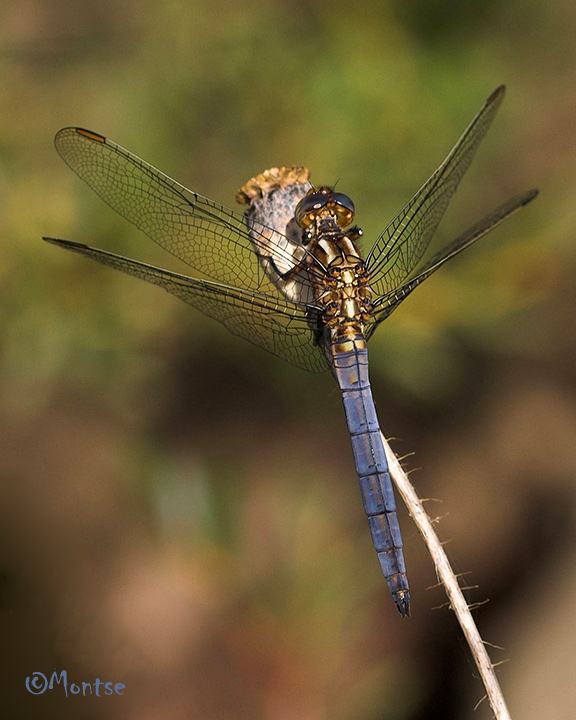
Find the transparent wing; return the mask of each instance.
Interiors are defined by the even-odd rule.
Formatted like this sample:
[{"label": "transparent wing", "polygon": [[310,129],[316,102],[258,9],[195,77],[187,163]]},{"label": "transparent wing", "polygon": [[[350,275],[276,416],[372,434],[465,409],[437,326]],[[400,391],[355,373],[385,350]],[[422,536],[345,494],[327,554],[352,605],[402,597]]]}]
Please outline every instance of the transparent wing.
[{"label": "transparent wing", "polygon": [[406,297],[421,283],[446,262],[467,248],[494,228],[533,200],[538,194],[538,190],[530,190],[508,201],[480,220],[417,269],[411,278],[394,290],[374,300],[374,320],[366,330],[366,336],[370,337],[378,325],[391,314]]},{"label": "transparent wing", "polygon": [[301,268],[297,274],[299,283],[307,287],[311,285],[309,273],[314,271],[314,258],[305,269],[302,260],[307,251],[271,229],[255,223],[249,232],[243,215],[189,190],[125,149],[99,134],[79,128],[70,127],[60,130],[55,137],[55,148],[72,170],[82,179],[110,206],[161,246],[196,270],[218,282],[279,297],[281,293],[262,268],[257,255],[260,250],[270,255],[270,243],[273,238],[282,237],[282,245],[274,248],[274,256],[286,271]]},{"label": "transparent wing", "polygon": [[471,122],[446,159],[423,186],[386,228],[377,240],[367,257],[367,265],[370,272],[371,286],[376,294],[383,295],[399,287],[415,268],[423,256],[437,227],[447,208],[449,202],[471,162],[477,147],[485,135],[503,99],[505,87],[501,85],[489,98]]},{"label": "transparent wing", "polygon": [[303,309],[282,298],[271,298],[259,292],[238,289],[205,280],[192,278],[165,270],[78,243],[52,238],[42,238],[51,243],[91,258],[98,262],[159,286],[211,317],[219,321],[233,333],[240,336],[301,368],[315,372],[325,371],[329,366],[323,354],[315,342],[313,329],[315,318],[314,308]]}]

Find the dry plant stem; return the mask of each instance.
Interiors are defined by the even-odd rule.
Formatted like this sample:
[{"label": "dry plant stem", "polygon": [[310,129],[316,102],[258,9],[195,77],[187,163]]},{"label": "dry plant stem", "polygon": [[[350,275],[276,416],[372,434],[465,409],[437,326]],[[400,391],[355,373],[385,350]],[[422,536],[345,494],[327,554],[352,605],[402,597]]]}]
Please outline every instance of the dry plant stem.
[{"label": "dry plant stem", "polygon": [[391,476],[425,542],[434,563],[438,577],[444,586],[451,606],[455,613],[470,648],[486,690],[487,695],[496,720],[511,720],[509,712],[506,704],[491,661],[471,614],[455,575],[431,522],[415,490],[384,437],[383,438],[384,445],[390,468]]}]

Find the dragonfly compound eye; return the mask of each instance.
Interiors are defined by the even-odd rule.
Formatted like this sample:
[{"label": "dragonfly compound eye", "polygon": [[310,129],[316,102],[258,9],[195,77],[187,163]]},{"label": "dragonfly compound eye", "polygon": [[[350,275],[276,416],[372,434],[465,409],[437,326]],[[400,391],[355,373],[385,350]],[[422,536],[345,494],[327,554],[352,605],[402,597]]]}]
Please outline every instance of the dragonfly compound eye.
[{"label": "dragonfly compound eye", "polygon": [[343,228],[347,227],[353,222],[355,215],[355,207],[353,201],[347,195],[340,193],[332,193],[329,201],[328,206],[335,214],[337,219],[338,225]]},{"label": "dragonfly compound eye", "polygon": [[346,195],[339,193],[335,193],[328,187],[309,192],[298,204],[295,211],[295,217],[299,225],[304,228],[308,228],[313,224],[319,213],[326,210],[335,217],[336,222],[338,226],[344,228],[351,224],[354,218],[355,208],[351,199]]},{"label": "dragonfly compound eye", "polygon": [[311,191],[298,204],[295,211],[295,219],[302,228],[306,228],[311,226],[320,210],[324,208],[328,201],[328,196],[321,192],[317,192]]}]

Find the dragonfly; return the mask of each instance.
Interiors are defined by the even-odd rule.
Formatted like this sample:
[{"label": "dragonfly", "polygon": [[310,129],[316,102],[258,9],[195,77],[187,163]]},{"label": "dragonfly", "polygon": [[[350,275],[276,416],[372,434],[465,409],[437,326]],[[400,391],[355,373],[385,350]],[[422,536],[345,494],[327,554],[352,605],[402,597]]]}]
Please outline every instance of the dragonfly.
[{"label": "dragonfly", "polygon": [[330,369],[340,389],[363,502],[380,567],[401,616],[410,616],[410,593],[392,483],[368,374],[367,342],[378,327],[428,276],[537,197],[538,190],[529,190],[505,202],[433,254],[429,244],[451,199],[501,105],[506,87],[500,86],[483,104],[442,164],[379,235],[364,259],[360,247],[361,230],[354,225],[355,207],[351,198],[329,186],[316,186],[310,183],[308,170],[302,167],[272,168],[253,178],[241,188],[236,199],[248,206],[243,214],[190,190],[99,133],[76,127],[63,128],[54,138],[57,151],[74,172],[112,208],[201,276],[190,277],[76,242],[48,237],[42,239],[158,286],[215,319],[232,332],[304,369],[317,372]]}]

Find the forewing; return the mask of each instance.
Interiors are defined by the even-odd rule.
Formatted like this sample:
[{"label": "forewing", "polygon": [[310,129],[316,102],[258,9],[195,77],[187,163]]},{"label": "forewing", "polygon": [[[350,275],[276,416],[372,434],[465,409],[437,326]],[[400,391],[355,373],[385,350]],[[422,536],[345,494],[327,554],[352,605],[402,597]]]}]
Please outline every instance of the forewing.
[{"label": "forewing", "polygon": [[376,295],[384,295],[400,286],[415,268],[423,256],[438,225],[445,212],[449,202],[471,162],[477,147],[485,135],[503,99],[505,89],[502,85],[489,98],[474,118],[443,163],[380,235],[366,259],[371,279],[371,286]]},{"label": "forewing", "polygon": [[311,316],[297,306],[281,298],[276,300],[256,291],[241,290],[205,280],[192,278],[165,270],[78,243],[52,238],[43,238],[48,242],[93,259],[100,263],[159,286],[211,317],[219,321],[233,333],[240,336],[297,366],[316,373],[328,369],[327,361],[315,343],[311,325]]},{"label": "forewing", "polygon": [[446,262],[470,246],[498,225],[532,201],[538,194],[538,190],[531,190],[511,199],[487,215],[459,236],[416,270],[413,276],[396,289],[374,300],[374,322],[369,325],[366,332],[367,337],[371,336],[377,326],[392,313],[405,298],[421,283]]},{"label": "forewing", "polygon": [[[125,149],[105,137],[91,131],[70,127],[58,132],[55,139],[56,149],[67,164],[82,179],[110,206],[161,246],[196,270],[218,282],[279,297],[280,293],[261,266],[255,253],[262,249],[269,253],[270,241],[280,234],[256,223],[249,234],[243,215],[189,190]],[[295,257],[296,245],[285,238],[283,245],[275,250],[277,256],[287,268],[294,269],[299,263],[303,253],[300,248],[300,257]],[[297,274],[302,285],[310,286],[309,269]]]}]

